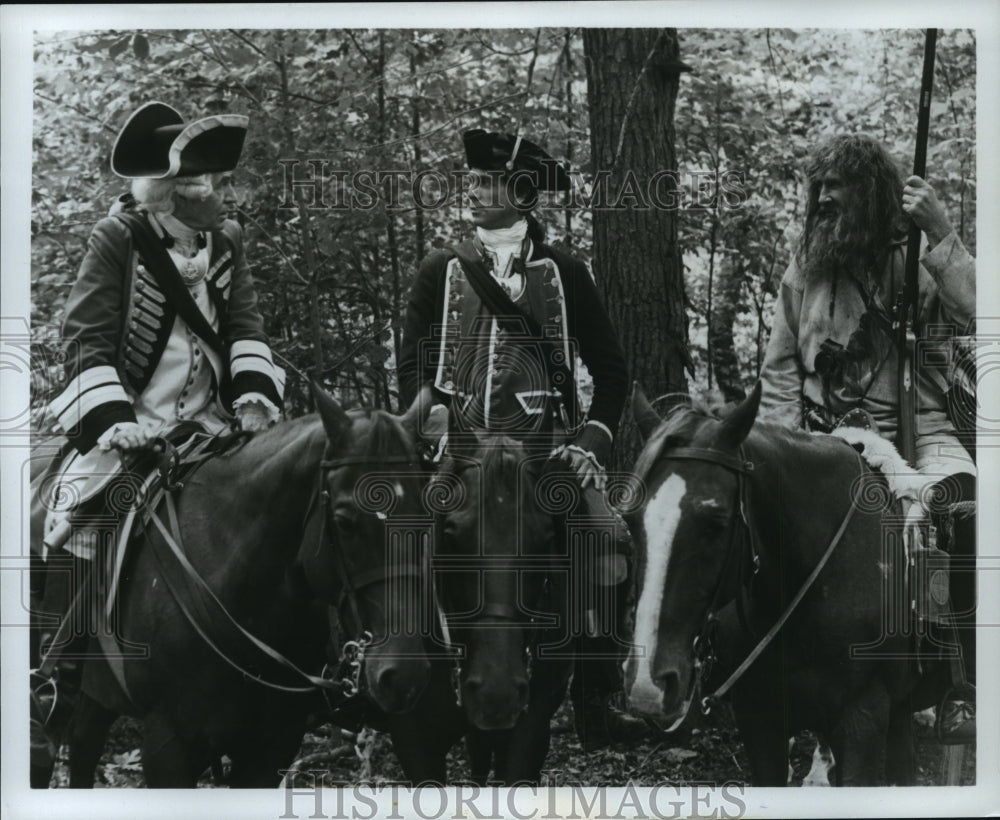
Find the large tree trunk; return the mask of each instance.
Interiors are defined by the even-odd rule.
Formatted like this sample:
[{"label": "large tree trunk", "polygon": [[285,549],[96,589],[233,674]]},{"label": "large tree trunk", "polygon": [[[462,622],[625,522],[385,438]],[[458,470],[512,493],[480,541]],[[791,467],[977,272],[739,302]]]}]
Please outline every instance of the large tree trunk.
[{"label": "large tree trunk", "polygon": [[[648,208],[593,208],[594,275],[620,335],[632,378],[640,383],[649,396],[688,391],[685,370],[689,368],[688,335],[681,256],[677,240],[676,210],[656,206]],[[656,172],[676,172],[673,119],[680,72],[687,69],[680,61],[676,29],[584,29],[592,153],[595,176],[604,169],[612,172],[607,187],[613,204],[628,175],[633,173],[643,192]],[[639,443],[630,411],[625,412],[616,456],[619,466],[633,462]],[[660,201],[669,205],[669,179],[660,183]]]}]

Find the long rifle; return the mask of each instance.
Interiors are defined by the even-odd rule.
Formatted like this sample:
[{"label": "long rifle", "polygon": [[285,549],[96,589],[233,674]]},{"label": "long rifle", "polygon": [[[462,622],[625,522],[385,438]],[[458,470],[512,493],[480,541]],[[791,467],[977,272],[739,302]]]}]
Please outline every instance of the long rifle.
[{"label": "long rifle", "polygon": [[[899,422],[897,443],[901,454],[912,466],[916,456],[915,435],[916,397],[915,325],[918,296],[918,276],[921,229],[911,222],[908,237],[903,288],[898,302],[896,328],[897,336],[899,390]],[[936,29],[928,29],[926,33],[913,174],[922,178],[925,174],[931,98],[935,59]]]}]

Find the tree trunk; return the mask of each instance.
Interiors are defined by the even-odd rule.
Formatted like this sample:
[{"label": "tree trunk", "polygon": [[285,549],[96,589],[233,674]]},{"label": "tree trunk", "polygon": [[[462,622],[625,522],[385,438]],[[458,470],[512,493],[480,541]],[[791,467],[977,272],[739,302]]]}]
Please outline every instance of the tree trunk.
[{"label": "tree trunk", "polygon": [[742,271],[729,254],[723,253],[715,283],[715,302],[708,337],[711,361],[716,381],[726,402],[738,401],[745,398],[738,358],[735,350],[734,331],[741,285]]},{"label": "tree trunk", "polygon": [[[610,315],[619,332],[632,378],[640,383],[649,396],[688,391],[685,370],[691,370],[681,257],[677,236],[676,208],[654,207],[593,208],[594,274]],[[634,174],[642,191],[647,191],[650,178],[659,171],[676,172],[673,119],[680,72],[686,68],[679,61],[679,46],[675,29],[583,29],[587,75],[592,155],[595,172],[610,170],[609,201],[614,203],[628,173]],[[630,411],[626,410],[619,438],[618,465],[631,464],[640,446]],[[670,179],[660,182],[660,201],[669,206]]]}]

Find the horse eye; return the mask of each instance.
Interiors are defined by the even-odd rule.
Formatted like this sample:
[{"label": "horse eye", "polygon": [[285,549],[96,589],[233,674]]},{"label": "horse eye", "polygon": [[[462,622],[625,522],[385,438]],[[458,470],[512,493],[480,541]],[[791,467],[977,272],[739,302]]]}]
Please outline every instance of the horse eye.
[{"label": "horse eye", "polygon": [[357,514],[352,510],[336,510],[333,517],[336,525],[342,532],[350,532],[357,526],[358,520]]}]

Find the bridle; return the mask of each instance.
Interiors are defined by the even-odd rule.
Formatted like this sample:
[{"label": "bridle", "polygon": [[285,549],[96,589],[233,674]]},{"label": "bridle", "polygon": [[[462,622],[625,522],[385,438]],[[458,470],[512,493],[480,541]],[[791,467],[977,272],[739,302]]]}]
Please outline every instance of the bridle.
[{"label": "bridle", "polygon": [[[336,539],[336,525],[333,519],[332,496],[327,488],[335,472],[350,466],[369,465],[373,462],[371,456],[351,456],[321,460],[319,468],[320,474],[317,495],[318,499],[320,528],[316,536],[318,550],[326,546],[330,548],[334,557],[338,579],[341,583],[341,595],[337,605],[338,613],[342,612],[345,603],[349,604],[355,625],[360,629],[363,624],[358,603],[359,592],[375,584],[410,577],[424,577],[424,568],[418,564],[408,563],[396,565],[385,564],[360,571],[352,571],[348,566],[340,545]],[[409,473],[422,472],[423,468],[415,457],[405,456],[379,458],[379,465],[407,468]],[[329,545],[325,540],[327,528],[331,534]]]},{"label": "bridle", "polygon": [[[148,505],[147,515],[152,526],[161,535],[162,547],[156,538],[150,540],[150,550],[165,584],[188,623],[205,644],[223,661],[247,679],[268,688],[291,694],[307,694],[321,691],[333,710],[360,692],[365,649],[372,644],[372,635],[364,629],[357,600],[360,591],[376,583],[397,578],[423,576],[423,568],[412,563],[393,567],[383,566],[357,572],[350,571],[334,536],[328,542],[327,527],[334,534],[330,494],[326,487],[333,473],[345,467],[372,463],[372,457],[347,457],[321,460],[317,480],[306,511],[299,556],[312,542],[314,555],[319,555],[325,547],[331,550],[341,588],[338,613],[342,612],[345,601],[349,602],[359,634],[358,639],[346,641],[336,670],[328,663],[319,675],[312,675],[238,623],[188,558],[184,548],[174,494],[184,486],[171,477],[177,460],[170,448],[165,448],[162,459],[163,486]],[[298,684],[279,683],[249,669],[212,635],[212,622],[206,622],[206,607],[218,611],[218,623],[260,654],[299,680]],[[396,465],[422,469],[414,456],[379,458],[379,465]],[[123,670],[113,662],[117,656],[113,651],[108,659],[115,677],[126,696],[130,697]],[[184,585],[191,587],[201,599],[201,605],[193,607]],[[161,498],[169,521],[165,524],[156,512]],[[310,590],[315,597],[321,597],[311,585]],[[339,695],[340,703],[331,699]]]},{"label": "bridle", "polygon": [[[538,618],[505,601],[484,601],[481,607],[477,609],[475,615],[462,619],[457,625],[461,628],[479,625],[488,620],[506,622],[512,627],[520,627],[522,631],[522,647],[525,657],[526,669],[529,679],[533,662],[533,648],[538,633],[543,625]],[[473,458],[448,461],[448,469],[438,475],[449,475],[459,480],[460,474],[469,468],[478,464]],[[542,612],[552,589],[552,582],[547,574],[541,586],[538,600],[531,611]],[[525,617],[530,620],[525,624]]]},{"label": "bridle", "polygon": [[[748,512],[750,508],[749,477],[755,470],[755,463],[746,457],[745,449],[741,444],[735,456],[713,448],[677,447],[662,451],[656,462],[667,460],[689,460],[718,465],[733,473],[737,481],[738,515],[740,520],[733,526],[724,564],[704,621],[692,644],[696,670],[691,691],[700,691],[703,680],[707,678],[716,658],[712,640],[719,621],[717,615],[728,577],[734,562],[738,567],[737,610],[742,628],[756,638],[746,615],[746,602],[750,594],[749,585],[760,570],[760,557],[755,530]],[[856,498],[852,495],[851,504],[822,556],[777,620],[736,669],[714,692],[702,697],[700,704],[703,713],[707,715],[715,704],[723,697],[761,655],[790,617],[813,584],[840,542],[856,510]],[[740,562],[741,542],[745,542],[749,548],[748,560]],[[748,580],[746,573],[747,565],[753,568]],[[859,465],[863,466],[859,455]]]}]

